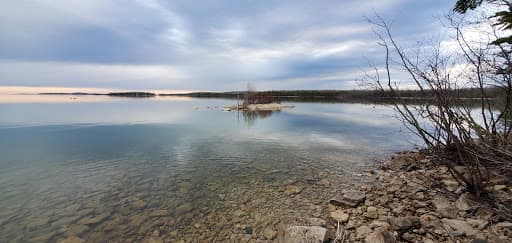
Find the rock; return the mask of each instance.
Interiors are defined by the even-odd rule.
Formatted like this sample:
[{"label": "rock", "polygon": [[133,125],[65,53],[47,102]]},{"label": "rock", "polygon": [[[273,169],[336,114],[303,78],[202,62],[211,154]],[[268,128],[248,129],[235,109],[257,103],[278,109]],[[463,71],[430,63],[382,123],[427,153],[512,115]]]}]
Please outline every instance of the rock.
[{"label": "rock", "polygon": [[60,243],[81,243],[85,242],[84,240],[80,238],[75,236],[70,236],[72,237],[69,237],[61,241]]},{"label": "rock", "polygon": [[440,222],[438,218],[432,215],[428,214],[425,214],[420,216],[420,222],[423,227],[428,228],[436,228],[438,225],[439,227]]},{"label": "rock", "polygon": [[159,210],[154,210],[148,215],[151,217],[162,217],[170,215],[170,214],[169,210],[163,209],[157,209]]},{"label": "rock", "polygon": [[405,167],[408,163],[407,158],[407,156],[400,154],[396,154],[398,155],[393,156],[390,160],[386,161],[386,166],[390,169],[396,171],[398,171]]},{"label": "rock", "polygon": [[407,232],[406,232],[402,234],[401,237],[404,240],[408,242],[416,242],[415,239],[415,235],[411,233]]},{"label": "rock", "polygon": [[240,217],[246,214],[245,212],[239,209],[235,211],[234,210],[234,215],[238,217]]},{"label": "rock", "polygon": [[88,227],[84,225],[74,225],[70,227],[69,227],[67,232],[68,232],[69,235],[80,235],[85,232],[89,230],[89,227]]},{"label": "rock", "polygon": [[500,191],[506,188],[506,186],[504,185],[495,185],[493,189],[496,191]]},{"label": "rock", "polygon": [[386,222],[383,222],[381,221],[376,220],[374,221],[370,224],[370,228],[375,229],[377,228],[389,230],[390,229],[390,225]]},{"label": "rock", "polygon": [[180,216],[185,214],[193,210],[193,206],[189,203],[185,203],[177,207],[175,211],[176,216]]},{"label": "rock", "polygon": [[336,222],[344,223],[348,221],[350,215],[340,210],[338,210],[330,213],[330,217]]},{"label": "rock", "polygon": [[136,209],[139,210],[144,208],[145,206],[146,208],[147,203],[142,200],[138,199],[137,199],[133,201],[131,205]]},{"label": "rock", "polygon": [[103,221],[111,215],[111,212],[105,212],[101,214],[95,216],[87,217],[83,219],[78,222],[79,224],[88,225],[92,225],[97,224]]},{"label": "rock", "polygon": [[476,219],[466,219],[466,222],[473,227],[481,230],[488,226],[489,222],[484,220]]},{"label": "rock", "polygon": [[494,215],[494,213],[493,211],[489,209],[484,207],[481,207],[477,209],[475,215],[479,219],[485,220],[487,221],[491,219]]},{"label": "rock", "polygon": [[471,243],[488,243],[488,241],[483,239],[475,239],[471,241],[469,242]]},{"label": "rock", "polygon": [[376,207],[370,206],[369,208],[368,206],[366,213],[366,217],[374,219],[378,218],[378,212]]},{"label": "rock", "polygon": [[367,243],[395,243],[396,241],[394,236],[388,231],[384,229],[379,229],[381,230],[377,230],[369,235],[368,235],[364,241]]},{"label": "rock", "polygon": [[450,201],[445,198],[439,197],[438,197],[431,201],[436,211],[444,217],[449,218],[456,218],[457,216],[457,210]]},{"label": "rock", "polygon": [[329,187],[330,183],[327,179],[321,179],[318,183],[318,185],[327,187],[328,185]]},{"label": "rock", "polygon": [[[318,218],[307,218],[305,221],[305,222],[307,225],[308,226],[315,226],[324,227],[328,224],[327,223],[325,220]],[[348,216],[347,219],[348,221]]]},{"label": "rock", "polygon": [[285,193],[286,195],[290,195],[299,194],[302,190],[303,189],[297,186],[292,185],[288,185],[286,188]]},{"label": "rock", "polygon": [[392,229],[402,231],[407,230],[411,228],[414,228],[420,225],[420,220],[418,217],[414,216],[406,216],[404,217],[389,217],[388,220],[390,224]]},{"label": "rock", "polygon": [[468,224],[465,222],[461,220],[451,219],[446,219],[446,218],[441,220],[446,231],[453,236],[474,236],[476,233],[474,229]]},{"label": "rock", "polygon": [[496,224],[495,227],[501,228],[512,229],[512,222],[504,221],[506,222],[501,222]]},{"label": "rock", "polygon": [[277,231],[276,231],[271,228],[266,228],[265,230],[264,228],[263,234],[267,240],[271,240],[275,239],[277,235]]},{"label": "rock", "polygon": [[284,243],[321,243],[325,241],[326,235],[327,230],[325,228],[314,226],[309,227],[305,226],[290,226],[285,230]]},{"label": "rock", "polygon": [[365,225],[361,226],[356,229],[356,237],[359,239],[363,239],[367,237],[371,232],[372,234],[372,229],[369,227]]},{"label": "rock", "polygon": [[334,205],[337,206],[341,206],[356,207],[366,199],[366,197],[362,192],[354,191],[348,191],[343,194],[340,198],[335,198],[330,200],[329,202]]},{"label": "rock", "polygon": [[463,195],[462,193],[456,201],[455,204],[456,208],[462,211],[467,211],[478,207],[478,203],[473,200],[471,195],[468,193],[464,193]]},{"label": "rock", "polygon": [[162,238],[156,236],[152,236],[152,237],[147,238],[149,239],[144,240],[144,243],[162,243],[164,242]]}]

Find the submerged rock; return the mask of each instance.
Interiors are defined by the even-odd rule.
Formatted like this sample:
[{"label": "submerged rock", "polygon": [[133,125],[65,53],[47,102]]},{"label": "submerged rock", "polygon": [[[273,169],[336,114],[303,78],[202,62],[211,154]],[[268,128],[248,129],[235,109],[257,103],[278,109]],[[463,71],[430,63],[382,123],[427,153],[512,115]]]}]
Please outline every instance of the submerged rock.
[{"label": "submerged rock", "polygon": [[276,231],[271,228],[265,228],[263,232],[263,234],[267,240],[273,240],[277,235],[277,231]]},{"label": "submerged rock", "polygon": [[84,240],[80,238],[75,236],[70,236],[72,237],[69,237],[61,241],[60,243],[81,243],[85,242]]},{"label": "submerged rock", "polygon": [[285,193],[286,195],[290,195],[299,194],[302,190],[303,189],[297,186],[292,185],[288,185],[286,188]]},{"label": "submerged rock", "polygon": [[325,228],[314,226],[291,226],[286,229],[284,239],[284,243],[321,243],[325,241],[326,235],[327,230]]},{"label": "submerged rock", "polygon": [[366,198],[366,197],[363,192],[355,191],[347,191],[349,192],[345,192],[342,196],[338,198],[334,198],[330,200],[330,204],[337,206],[356,207],[363,202]]}]

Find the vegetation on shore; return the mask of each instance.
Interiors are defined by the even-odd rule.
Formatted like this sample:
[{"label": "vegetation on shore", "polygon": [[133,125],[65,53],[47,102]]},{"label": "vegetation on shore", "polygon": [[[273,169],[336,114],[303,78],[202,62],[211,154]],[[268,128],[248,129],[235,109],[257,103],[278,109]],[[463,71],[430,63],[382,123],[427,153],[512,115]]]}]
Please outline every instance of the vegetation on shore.
[{"label": "vegetation on shore", "polygon": [[[507,220],[512,220],[512,201],[503,201],[490,189],[496,177],[507,178],[508,184],[512,179],[512,45],[500,29],[509,29],[512,24],[512,19],[499,17],[511,15],[512,5],[511,1],[486,1],[499,11],[490,16],[487,9],[470,16],[450,15],[446,19],[454,33],[453,42],[458,44],[457,49],[448,51],[441,48],[441,43],[415,50],[402,47],[393,37],[390,24],[378,16],[370,22],[376,26],[379,43],[385,53],[384,68],[375,67],[375,73],[366,75],[369,84],[391,98],[401,96],[400,84],[396,82],[392,76],[393,71],[399,70],[407,74],[422,97],[433,97],[427,104],[409,104],[392,100],[399,117],[410,130],[421,138],[432,158],[433,166],[441,166],[447,168],[446,172],[459,184],[464,186],[464,191],[469,193]],[[471,9],[476,9],[484,1],[468,1],[460,0],[455,10],[464,13]],[[472,98],[478,101],[476,107],[461,103],[459,94],[472,90]],[[467,32],[477,30],[479,35],[470,37],[466,36]],[[456,64],[462,71],[458,72],[453,68]]]}]

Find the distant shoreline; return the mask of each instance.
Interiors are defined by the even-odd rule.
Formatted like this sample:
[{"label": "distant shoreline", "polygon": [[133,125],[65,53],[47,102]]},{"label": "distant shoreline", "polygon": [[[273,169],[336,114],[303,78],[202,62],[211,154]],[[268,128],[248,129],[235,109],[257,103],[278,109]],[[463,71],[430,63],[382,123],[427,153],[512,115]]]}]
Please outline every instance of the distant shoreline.
[{"label": "distant shoreline", "polygon": [[[250,93],[255,93],[268,95],[272,97],[277,101],[302,102],[321,102],[344,103],[391,103],[398,100],[407,103],[425,103],[436,98],[428,92],[422,93],[418,90],[402,90],[396,93],[383,92],[376,90],[278,90],[276,91],[253,91]],[[91,93],[83,92],[54,92],[38,93],[41,95],[72,95],[76,96],[89,95],[99,95],[119,97],[149,98],[154,97],[168,97],[172,96],[177,97],[208,98],[237,99],[243,99],[248,91],[210,92],[171,93],[158,93],[139,91],[134,91],[130,92]],[[479,101],[479,91],[474,89],[453,90],[453,97],[457,97],[462,102],[472,102]],[[499,100],[501,96],[499,91],[489,88],[489,99],[494,99]]]}]

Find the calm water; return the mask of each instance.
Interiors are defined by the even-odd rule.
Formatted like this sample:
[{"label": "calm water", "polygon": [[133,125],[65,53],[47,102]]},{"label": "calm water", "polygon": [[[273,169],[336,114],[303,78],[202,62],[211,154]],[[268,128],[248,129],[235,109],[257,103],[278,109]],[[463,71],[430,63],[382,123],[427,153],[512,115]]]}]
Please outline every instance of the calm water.
[{"label": "calm water", "polygon": [[[292,103],[296,108],[273,113],[243,114],[222,111],[222,107],[234,104],[233,100],[173,98],[138,99],[97,97],[78,97],[75,101],[65,97],[11,98],[0,100],[0,242],[56,242],[74,235],[90,242],[140,242],[150,238],[171,242],[179,240],[198,242],[227,239],[233,235],[245,233],[261,238],[265,229],[277,230],[280,224],[312,216],[325,218],[326,200],[345,188],[365,181],[364,170],[373,167],[376,161],[396,151],[413,148],[414,140],[394,118],[391,107],[355,104]],[[289,193],[285,190],[295,185],[301,192]],[[328,179],[330,186],[319,185],[319,179]]]}]

